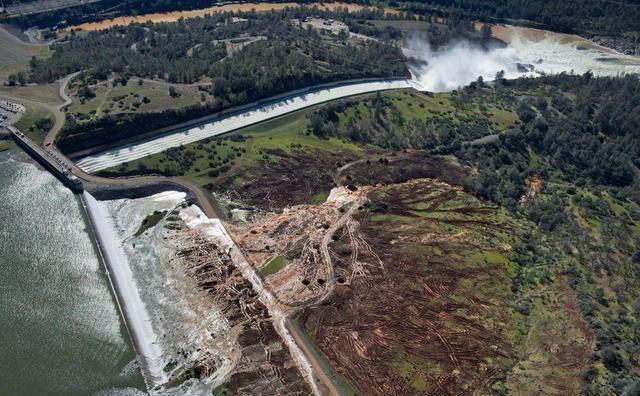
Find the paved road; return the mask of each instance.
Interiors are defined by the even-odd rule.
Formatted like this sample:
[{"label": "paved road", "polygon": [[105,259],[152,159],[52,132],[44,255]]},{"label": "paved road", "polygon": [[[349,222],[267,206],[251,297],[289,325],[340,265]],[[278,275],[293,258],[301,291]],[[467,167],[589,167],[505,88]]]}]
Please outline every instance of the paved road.
[{"label": "paved road", "polygon": [[56,137],[64,125],[65,119],[65,113],[61,110],[69,104],[71,100],[66,92],[67,86],[71,79],[79,73],[75,73],[66,77],[60,81],[59,94],[64,103],[58,107],[47,103],[0,93],[0,98],[29,104],[42,107],[48,110],[54,116],[54,125],[45,137],[44,142],[45,148],[50,151],[63,160],[76,176],[87,183],[103,187],[130,187],[134,188],[162,184],[172,184],[192,192],[197,199],[199,206],[208,217],[215,218],[218,216],[211,194],[200,186],[189,180],[178,177],[148,176],[124,178],[105,178],[89,174],[80,169],[77,165],[56,148],[54,144]]}]

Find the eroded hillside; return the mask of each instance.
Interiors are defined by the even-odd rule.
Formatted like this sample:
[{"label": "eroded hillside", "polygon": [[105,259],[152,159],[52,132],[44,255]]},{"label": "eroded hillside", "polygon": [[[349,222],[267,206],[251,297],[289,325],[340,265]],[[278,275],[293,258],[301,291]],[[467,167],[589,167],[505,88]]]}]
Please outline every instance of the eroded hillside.
[{"label": "eroded hillside", "polygon": [[[266,285],[281,303],[291,308],[301,328],[334,369],[341,381],[357,394],[454,394],[503,388],[530,395],[542,389],[551,394],[579,393],[580,385],[576,378],[586,365],[593,346],[593,335],[580,316],[563,280],[536,295],[522,295],[512,290],[512,283],[518,272],[518,265],[513,260],[513,244],[522,238],[527,226],[496,206],[479,200],[444,182],[431,179],[416,179],[405,183],[364,187],[353,192],[344,187],[334,189],[325,203],[287,208],[281,213],[264,213],[250,222],[229,224],[229,228],[249,261],[264,277]],[[524,315],[517,306],[523,298],[532,299],[544,307],[534,308],[536,315]],[[529,382],[526,378],[537,378],[541,388]]]}]

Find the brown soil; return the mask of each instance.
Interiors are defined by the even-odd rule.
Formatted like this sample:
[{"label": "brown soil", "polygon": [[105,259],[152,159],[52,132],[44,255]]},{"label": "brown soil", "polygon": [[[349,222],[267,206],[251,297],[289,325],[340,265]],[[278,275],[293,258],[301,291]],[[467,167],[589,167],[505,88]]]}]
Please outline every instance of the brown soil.
[{"label": "brown soil", "polygon": [[[558,40],[562,43],[587,42],[589,41],[576,35],[573,35],[553,32],[545,30],[525,27],[501,24],[491,24],[492,33],[493,37],[497,38],[505,42],[510,43],[517,37],[530,41],[537,42],[547,39],[553,39]],[[476,30],[479,30],[484,24],[481,22],[476,22],[475,25]]]},{"label": "brown soil", "polygon": [[[231,327],[229,342],[236,344],[240,352],[240,357],[230,376],[222,387],[228,394],[239,395],[271,394],[290,395],[308,395],[310,390],[294,363],[288,350],[276,332],[267,309],[258,299],[258,294],[253,288],[251,283],[242,276],[241,272],[232,261],[229,255],[196,231],[186,229],[180,220],[170,222],[165,226],[178,232],[171,239],[182,246],[177,258],[189,275],[196,279],[199,287],[206,292],[212,306],[223,307],[222,313]],[[209,375],[215,368],[214,360],[204,358],[193,370],[198,375]],[[222,335],[212,334],[212,338]]]},{"label": "brown soil", "polygon": [[422,150],[385,153],[353,164],[342,169],[339,173],[337,183],[341,185],[352,183],[359,185],[374,185],[379,183],[386,184],[402,183],[410,180],[422,178],[441,179],[453,184],[460,184],[462,180],[470,171],[458,163],[454,158],[442,157],[435,157]]},{"label": "brown soil", "polygon": [[[357,158],[300,153],[292,156],[281,152],[279,161],[262,165],[277,168],[278,172],[261,171],[266,179],[246,187],[238,196],[251,196],[255,203],[267,198],[280,204],[278,212],[261,212],[249,221],[225,224],[248,261],[257,270],[276,255],[284,257],[288,265],[273,274],[263,275],[264,284],[286,312],[302,308],[296,320],[335,370],[358,394],[377,395],[454,395],[491,393],[496,382],[519,394],[580,394],[580,372],[588,367],[594,344],[594,335],[581,317],[573,293],[560,278],[553,286],[554,306],[543,311],[556,316],[530,321],[508,305],[515,297],[511,291],[516,265],[506,259],[517,226],[497,207],[478,200],[442,180],[457,184],[471,171],[448,157],[430,157],[419,151],[369,152]],[[337,184],[324,204],[285,206],[285,202],[302,201]],[[531,178],[528,200],[541,188],[541,179]],[[287,188],[278,187],[279,180],[284,174]],[[315,187],[295,191],[306,182]],[[415,179],[426,175],[438,179]]]},{"label": "brown soil", "polygon": [[[418,151],[392,154],[370,153],[334,168],[334,183],[343,186],[334,188],[326,202],[318,205],[307,204],[287,207],[280,212],[261,212],[249,221],[224,224],[249,262],[257,271],[274,256],[283,256],[288,264],[275,273],[263,276],[264,284],[284,310],[302,309],[298,322],[338,374],[352,386],[357,394],[377,395],[404,394],[452,395],[487,393],[497,381],[522,394],[535,394],[536,390],[558,394],[578,394],[580,387],[579,373],[587,367],[594,342],[594,336],[576,308],[575,294],[561,280],[554,284],[553,294],[560,297],[549,312],[559,313],[557,317],[537,321],[515,346],[509,342],[517,332],[514,314],[507,303],[513,299],[511,283],[515,268],[505,260],[516,227],[498,208],[471,197],[458,187],[433,179],[411,179],[417,175],[431,174],[443,179],[461,180],[469,171],[447,158],[428,158]],[[282,171],[295,173],[301,164],[324,164],[304,158],[301,162],[288,162]],[[371,182],[373,177],[379,185],[362,187],[360,183]],[[539,188],[540,180],[532,179],[532,191]],[[524,364],[522,369],[514,368],[517,362]],[[328,164],[323,175],[331,173]],[[525,317],[516,320],[527,322]]]},{"label": "brown soil", "polygon": [[364,200],[367,189],[352,192],[345,188],[338,188],[333,191],[327,202],[320,205],[301,205],[289,208],[281,213],[266,212],[254,217],[250,223],[229,223],[225,225],[251,265],[258,269],[276,255],[282,255],[287,261],[287,266],[274,274],[267,276],[264,282],[265,286],[280,303],[288,307],[304,307],[318,301],[330,293],[336,282],[331,264],[326,258],[326,249],[332,235],[343,224],[348,226],[353,224],[351,211],[357,208]]},{"label": "brown soil", "polygon": [[450,157],[434,157],[421,150],[414,150],[391,152],[379,150],[366,152],[359,157],[350,152],[334,153],[318,150],[302,150],[289,153],[276,149],[264,151],[271,157],[271,161],[261,161],[257,166],[250,169],[242,168],[242,174],[231,173],[217,182],[219,189],[226,191],[231,199],[262,210],[279,211],[286,208],[311,202],[316,194],[327,193],[335,186],[389,184],[400,183],[419,178],[427,178],[440,179],[453,184],[461,184],[463,178],[471,171]]},{"label": "brown soil", "polygon": [[[338,284],[333,295],[321,305],[304,311],[300,320],[339,373],[348,379],[360,394],[414,394],[418,390],[410,385],[416,381],[423,381],[425,394],[462,394],[488,389],[500,372],[500,367],[512,354],[510,347],[503,341],[502,328],[508,320],[500,307],[494,304],[493,295],[484,289],[497,282],[507,289],[510,281],[501,265],[472,265],[463,258],[484,245],[480,237],[504,229],[508,225],[478,221],[474,215],[486,218],[496,208],[468,206],[455,211],[466,215],[462,219],[448,220],[412,215],[408,207],[415,201],[423,202],[430,195],[431,211],[443,210],[440,205],[461,192],[445,184],[432,181],[420,180],[372,191],[369,195],[375,208],[387,203],[385,215],[411,217],[410,221],[373,221],[374,212],[364,209],[354,216],[359,225],[354,228],[344,227],[330,247]],[[459,230],[455,233],[447,230],[446,223]]]},{"label": "brown soil", "polygon": [[338,153],[316,150],[295,151],[288,154],[281,150],[272,149],[263,151],[272,158],[268,161],[261,161],[258,166],[251,169],[242,169],[243,174],[235,174],[220,183],[223,190],[227,191],[231,198],[252,206],[262,209],[277,211],[287,207],[310,202],[313,196],[319,193],[328,193],[334,186],[334,174],[341,165],[355,159],[351,152]]},{"label": "brown soil", "polygon": [[534,199],[540,190],[542,186],[542,180],[536,176],[528,178],[527,183],[527,188],[524,194],[520,197],[519,201],[522,203],[526,203]]},{"label": "brown soil", "polygon": [[[491,287],[509,290],[510,280],[504,266],[468,262],[466,257],[481,249],[507,249],[507,243],[497,247],[485,246],[485,237],[509,230],[509,225],[490,220],[498,209],[471,200],[468,206],[449,208],[442,205],[465,194],[459,189],[438,181],[424,179],[383,187],[366,187],[351,191],[344,187],[335,189],[325,204],[290,207],[280,214],[265,213],[253,219],[251,223],[225,224],[251,264],[257,268],[277,254],[287,257],[287,267],[265,278],[265,285],[282,304],[291,307],[313,306],[302,311],[300,322],[339,374],[346,378],[359,394],[413,394],[418,390],[410,384],[421,381],[427,394],[458,394],[489,387],[496,379],[504,362],[510,360],[512,352],[501,333],[508,320],[505,311],[495,303],[497,296]],[[371,219],[377,214],[412,219],[405,221],[380,221]],[[426,203],[426,215],[414,215],[412,206]]]}]

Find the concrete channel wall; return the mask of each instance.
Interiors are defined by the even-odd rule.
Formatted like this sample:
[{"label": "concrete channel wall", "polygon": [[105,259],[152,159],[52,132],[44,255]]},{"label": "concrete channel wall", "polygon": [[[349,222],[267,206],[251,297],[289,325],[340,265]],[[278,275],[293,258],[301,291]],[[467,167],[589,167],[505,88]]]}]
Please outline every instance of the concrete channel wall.
[{"label": "concrete channel wall", "polygon": [[363,82],[341,83],[334,83],[329,86],[303,89],[272,100],[249,105],[232,113],[219,114],[214,120],[176,130],[167,134],[128,144],[122,147],[114,148],[82,158],[76,164],[88,174],[164,151],[170,148],[191,143],[211,137],[219,136],[252,125],[275,118],[319,104],[338,99],[361,94],[396,89],[417,88],[416,84],[410,80],[389,79]]}]

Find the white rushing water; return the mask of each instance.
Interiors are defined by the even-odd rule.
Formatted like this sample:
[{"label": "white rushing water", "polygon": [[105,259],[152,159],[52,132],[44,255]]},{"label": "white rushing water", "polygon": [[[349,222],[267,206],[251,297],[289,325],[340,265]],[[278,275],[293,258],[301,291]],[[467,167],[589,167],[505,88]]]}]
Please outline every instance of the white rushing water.
[{"label": "white rushing water", "polygon": [[413,82],[406,80],[385,80],[377,82],[357,83],[297,95],[235,115],[230,116],[204,124],[177,131],[171,134],[109,150],[83,158],[76,163],[85,172],[91,173],[167,150],[169,148],[176,147],[223,134],[251,125],[265,121],[315,105],[337,99],[364,93],[384,90],[417,87]]},{"label": "white rushing water", "polygon": [[467,85],[482,76],[485,81],[493,80],[499,71],[504,71],[506,78],[510,79],[525,76],[536,76],[566,72],[580,74],[590,71],[599,76],[640,73],[640,58],[627,56],[590,44],[585,40],[568,40],[566,35],[555,35],[548,32],[542,39],[532,40],[527,39],[520,28],[512,28],[515,35],[507,46],[485,50],[466,41],[459,41],[434,52],[423,39],[416,37],[408,41],[403,49],[407,56],[421,60],[420,64],[411,66],[412,80],[384,80],[373,82],[348,84],[298,95],[234,115],[200,125],[179,130],[174,133],[112,149],[83,158],[77,162],[78,166],[88,173],[92,173],[161,152],[165,150],[223,134],[315,105],[350,96],[384,90],[412,88],[434,92],[447,92]]},{"label": "white rushing water", "polygon": [[569,41],[565,36],[549,34],[538,40],[529,40],[514,27],[514,36],[509,44],[502,48],[498,47],[487,50],[466,41],[458,41],[444,48],[434,51],[423,39],[416,37],[408,41],[405,51],[406,55],[422,60],[422,64],[410,68],[415,81],[425,90],[433,92],[447,92],[467,85],[482,76],[485,81],[493,80],[499,71],[504,71],[506,79],[512,79],[524,76],[538,76],[546,74],[570,73],[583,74],[589,71],[598,76],[613,76],[621,74],[640,74],[640,59],[624,55],[592,45],[585,45],[586,41]]},{"label": "white rushing water", "polygon": [[135,280],[130,265],[129,260],[118,237],[113,221],[104,204],[98,201],[89,193],[84,192],[83,197],[97,237],[110,277],[128,326],[139,354],[143,360],[142,369],[148,386],[153,387],[166,381],[166,375],[163,371],[162,351],[157,343],[158,338],[151,324],[149,314],[140,296],[140,289]]},{"label": "white rushing water", "polygon": [[[219,309],[198,286],[197,282],[187,271],[191,267],[178,256],[181,248],[196,249],[188,230],[168,224],[181,220],[176,214],[181,213],[186,194],[181,192],[169,191],[143,198],[97,201],[87,194],[88,207],[100,238],[100,242],[109,260],[112,278],[133,337],[138,345],[149,384],[150,392],[155,395],[199,395],[210,394],[213,389],[224,382],[238,362],[240,351],[228,322]],[[147,216],[160,213],[163,217],[158,223],[142,232],[140,227]],[[207,361],[211,370],[199,378],[191,378],[189,371]],[[130,320],[129,315],[140,315]]]}]

